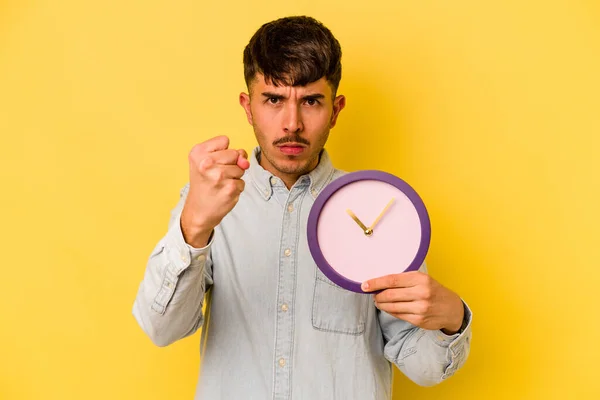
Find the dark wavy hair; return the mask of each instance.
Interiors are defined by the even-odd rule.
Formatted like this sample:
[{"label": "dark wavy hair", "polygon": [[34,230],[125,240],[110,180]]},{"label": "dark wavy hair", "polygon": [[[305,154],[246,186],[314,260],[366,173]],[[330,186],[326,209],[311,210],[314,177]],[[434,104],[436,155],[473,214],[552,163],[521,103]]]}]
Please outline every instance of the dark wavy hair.
[{"label": "dark wavy hair", "polygon": [[264,24],[256,31],[243,51],[244,77],[248,88],[258,72],[262,74],[266,82],[273,85],[304,86],[325,77],[330,85],[335,96],[341,77],[341,46],[328,28],[314,18],[306,16],[292,16],[278,19]]}]

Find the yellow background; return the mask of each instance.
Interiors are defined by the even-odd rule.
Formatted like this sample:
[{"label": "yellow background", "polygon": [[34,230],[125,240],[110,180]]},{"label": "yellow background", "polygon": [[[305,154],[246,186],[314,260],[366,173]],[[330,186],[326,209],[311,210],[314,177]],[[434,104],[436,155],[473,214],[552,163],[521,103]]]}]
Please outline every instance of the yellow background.
[{"label": "yellow background", "polygon": [[344,74],[340,90],[349,99],[328,145],[336,166],[348,170],[377,167],[404,177],[420,192],[431,212],[433,235],[428,261],[432,275],[461,294],[475,312],[472,354],[465,368],[450,380],[434,388],[422,389],[397,374],[393,399],[600,399],[599,247],[600,7],[598,1],[382,1],[378,2],[266,1],[261,2],[4,0],[0,2],[0,172],[1,182],[0,399],[191,399],[195,387],[199,359],[197,334],[166,348],[154,347],[135,323],[130,311],[150,250],[165,231],[169,213],[187,176],[187,153],[193,144],[218,134],[230,135],[233,146],[251,149],[256,142],[236,99],[243,87],[241,51],[261,23],[290,14],[312,14],[331,28],[343,45]]}]

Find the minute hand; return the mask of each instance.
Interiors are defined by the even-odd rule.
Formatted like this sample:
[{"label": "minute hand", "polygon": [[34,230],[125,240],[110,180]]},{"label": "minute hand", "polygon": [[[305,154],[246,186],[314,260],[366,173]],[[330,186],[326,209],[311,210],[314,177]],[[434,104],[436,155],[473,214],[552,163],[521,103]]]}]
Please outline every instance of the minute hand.
[{"label": "minute hand", "polygon": [[395,198],[392,198],[388,203],[383,210],[375,220],[369,229],[373,230],[377,224],[389,208],[392,204],[394,202]]}]

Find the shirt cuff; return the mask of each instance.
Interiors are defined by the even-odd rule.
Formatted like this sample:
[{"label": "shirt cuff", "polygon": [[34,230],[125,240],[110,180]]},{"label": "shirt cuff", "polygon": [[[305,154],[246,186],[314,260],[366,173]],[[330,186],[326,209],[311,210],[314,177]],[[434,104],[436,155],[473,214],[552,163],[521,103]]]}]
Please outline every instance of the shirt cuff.
[{"label": "shirt cuff", "polygon": [[209,239],[209,243],[205,246],[201,248],[195,248],[185,242],[181,228],[181,212],[177,217],[166,235],[168,254],[169,259],[173,268],[172,272],[176,275],[179,275],[182,271],[191,266],[203,266],[207,258],[208,258],[214,237],[214,230]]},{"label": "shirt cuff", "polygon": [[461,299],[464,309],[464,313],[463,322],[459,332],[451,335],[446,334],[440,330],[428,331],[426,332],[433,340],[437,344],[442,347],[447,347],[467,336],[471,329],[472,315],[471,309],[468,306],[465,301]]},{"label": "shirt cuff", "polygon": [[196,248],[186,243],[186,245],[190,253],[191,265],[195,264],[195,262],[201,262],[205,261],[213,241],[214,233],[214,229],[210,235],[207,245],[201,248]]}]

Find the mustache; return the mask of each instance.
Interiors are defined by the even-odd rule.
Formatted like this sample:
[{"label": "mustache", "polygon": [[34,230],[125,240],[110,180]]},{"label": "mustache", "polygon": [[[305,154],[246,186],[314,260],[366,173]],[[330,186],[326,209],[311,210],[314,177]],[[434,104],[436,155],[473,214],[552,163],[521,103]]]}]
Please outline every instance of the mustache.
[{"label": "mustache", "polygon": [[283,137],[273,142],[274,147],[275,146],[280,145],[287,143],[298,143],[306,145],[310,145],[309,141],[297,135],[293,136],[291,136]]}]

